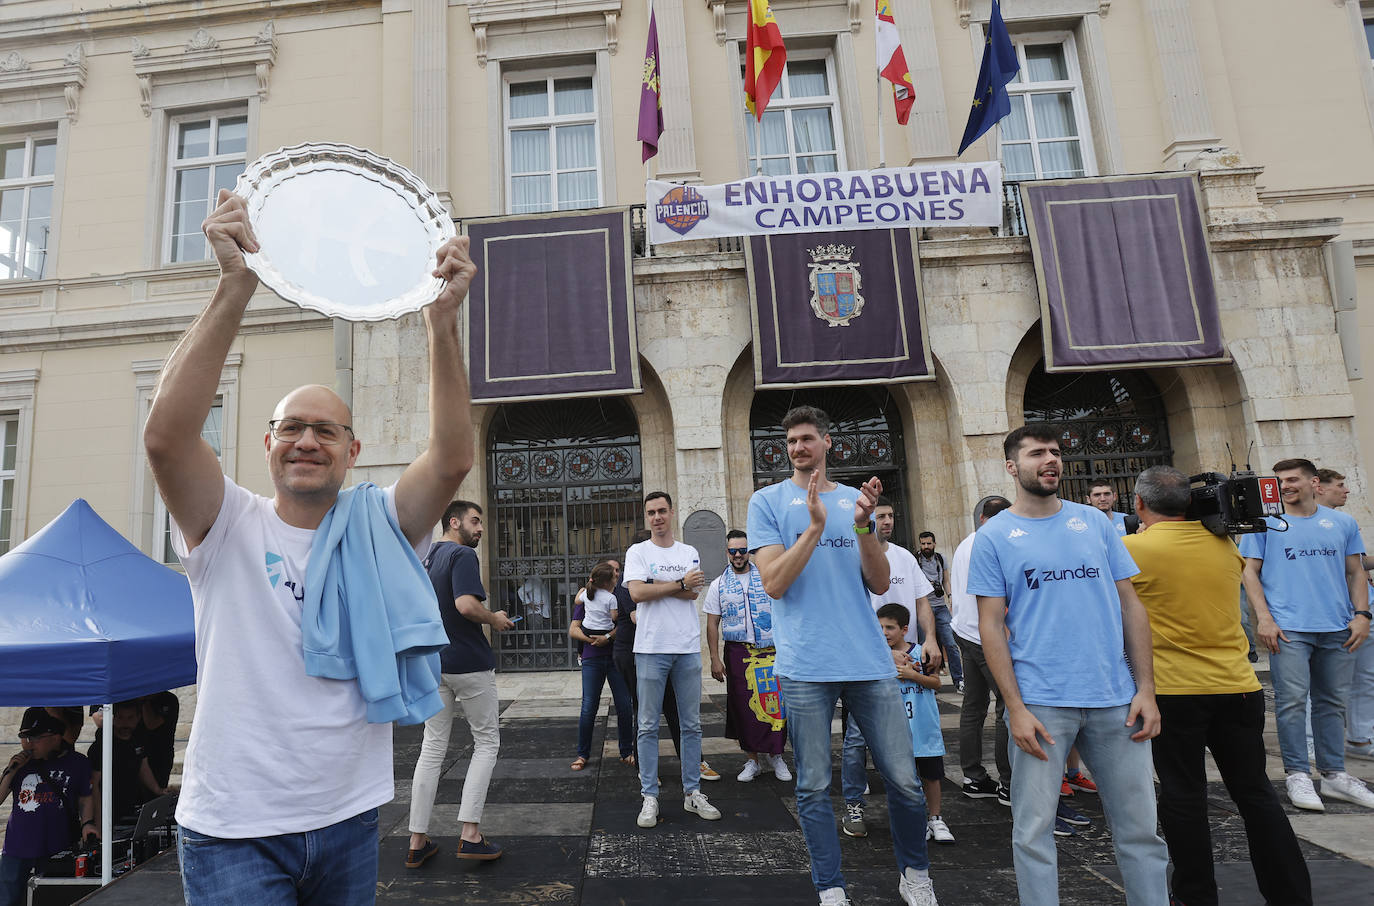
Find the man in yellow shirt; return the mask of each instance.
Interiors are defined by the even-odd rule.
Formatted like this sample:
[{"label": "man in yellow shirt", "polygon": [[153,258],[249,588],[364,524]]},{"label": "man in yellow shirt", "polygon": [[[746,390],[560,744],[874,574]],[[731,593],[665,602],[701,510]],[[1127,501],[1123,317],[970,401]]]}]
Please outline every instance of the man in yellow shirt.
[{"label": "man in yellow shirt", "polygon": [[1248,644],[1240,623],[1238,606],[1243,562],[1235,543],[1186,518],[1191,486],[1185,473],[1159,465],[1143,471],[1135,484],[1134,506],[1144,528],[1140,534],[1125,536],[1124,543],[1141,571],[1131,580],[1148,613],[1153,640],[1156,697],[1162,718],[1161,734],[1153,740],[1153,760],[1159,783],[1158,816],[1174,867],[1172,897],[1183,906],[1216,906],[1218,899],[1207,814],[1204,748],[1209,749],[1245,825],[1258,889],[1268,903],[1312,904],[1310,876],[1277,793],[1267,777],[1262,736],[1266,712],[1260,684],[1247,659]]}]

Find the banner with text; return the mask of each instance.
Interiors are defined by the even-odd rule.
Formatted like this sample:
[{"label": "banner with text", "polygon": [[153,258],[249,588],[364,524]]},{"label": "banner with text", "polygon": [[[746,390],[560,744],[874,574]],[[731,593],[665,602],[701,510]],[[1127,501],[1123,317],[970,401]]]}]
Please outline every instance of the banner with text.
[{"label": "banner with text", "polygon": [[1002,224],[1002,173],[999,161],[800,175],[763,176],[712,186],[684,185],[655,180],[646,182],[646,202],[651,244],[706,238],[844,230],[868,230],[938,226],[994,227]]}]

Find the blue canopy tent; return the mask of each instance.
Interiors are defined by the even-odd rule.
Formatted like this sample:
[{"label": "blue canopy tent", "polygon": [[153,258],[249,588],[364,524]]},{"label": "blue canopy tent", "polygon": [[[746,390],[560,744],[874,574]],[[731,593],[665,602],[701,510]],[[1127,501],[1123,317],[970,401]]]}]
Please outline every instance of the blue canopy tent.
[{"label": "blue canopy tent", "polygon": [[[186,577],[150,559],[101,519],[84,499],[77,499],[56,519],[0,559],[0,706],[77,706],[116,702],[196,682],[193,606]],[[102,839],[110,839],[110,783],[102,787]],[[110,847],[102,847],[102,883],[110,879]],[[103,764],[111,764],[111,733],[104,733]]]}]

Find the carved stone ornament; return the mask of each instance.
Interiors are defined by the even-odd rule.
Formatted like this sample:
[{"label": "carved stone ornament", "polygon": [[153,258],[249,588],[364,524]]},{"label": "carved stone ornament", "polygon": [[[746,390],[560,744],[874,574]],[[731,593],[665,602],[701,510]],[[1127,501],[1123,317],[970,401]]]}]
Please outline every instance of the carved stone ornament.
[{"label": "carved stone ornament", "polygon": [[131,40],[131,51],[134,59],[142,59],[151,56],[151,51],[147,46],[143,44],[139,38],[133,37]]},{"label": "carved stone ornament", "polygon": [[956,9],[959,17],[959,21],[961,28],[968,28],[971,18],[971,0],[956,0]]},{"label": "carved stone ornament", "polygon": [[606,27],[608,51],[612,55],[616,54],[618,47],[618,13],[614,11],[605,11],[604,15]]},{"label": "carved stone ornament", "polygon": [[271,67],[269,63],[265,62],[258,62],[255,67],[255,75],[258,86],[258,97],[264,101],[268,99]]},{"label": "carved stone ornament", "polygon": [[152,88],[151,75],[143,74],[137,77],[140,95],[140,103],[141,109],[145,117],[150,115],[151,110]]},{"label": "carved stone ornament", "polygon": [[263,25],[263,27],[256,36],[254,40],[255,44],[272,44],[275,39],[275,28],[274,21],[270,20]]},{"label": "carved stone ornament", "polygon": [[488,50],[487,27],[485,24],[473,25],[473,29],[476,46],[476,58],[479,66],[485,67],[488,59]]},{"label": "carved stone ornament", "polygon": [[1099,5],[1099,17],[1105,17],[1108,15],[1111,5],[1111,0],[1100,0]]},{"label": "carved stone ornament", "polygon": [[29,62],[21,55],[16,51],[12,51],[0,59],[0,72],[18,72],[27,71],[31,68]]},{"label": "carved stone ornament", "polygon": [[218,49],[218,42],[205,28],[198,28],[186,45],[186,52],[197,52],[208,51]]},{"label": "carved stone ornament", "polygon": [[716,41],[718,45],[724,45],[726,40],[726,12],[724,0],[715,0],[711,5]]},{"label": "carved stone ornament", "polygon": [[84,48],[84,44],[78,43],[64,56],[64,65],[80,67],[84,65],[86,56]]},{"label": "carved stone ornament", "polygon": [[74,83],[64,86],[63,92],[66,111],[66,118],[71,122],[76,122],[78,114],[80,87]]},{"label": "carved stone ornament", "polygon": [[850,29],[852,34],[857,34],[860,30],[862,20],[861,13],[861,4],[860,0],[848,0],[848,9]]}]

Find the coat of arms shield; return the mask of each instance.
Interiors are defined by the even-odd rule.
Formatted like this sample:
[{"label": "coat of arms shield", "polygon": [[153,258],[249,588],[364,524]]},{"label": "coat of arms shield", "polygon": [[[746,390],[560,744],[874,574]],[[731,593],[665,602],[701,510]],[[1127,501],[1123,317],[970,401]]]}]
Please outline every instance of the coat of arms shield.
[{"label": "coat of arms shield", "polygon": [[810,304],[817,317],[825,320],[830,327],[842,327],[861,314],[865,301],[860,293],[861,277],[858,263],[851,260],[854,248],[842,245],[824,245],[808,250],[813,262],[809,266]]}]

